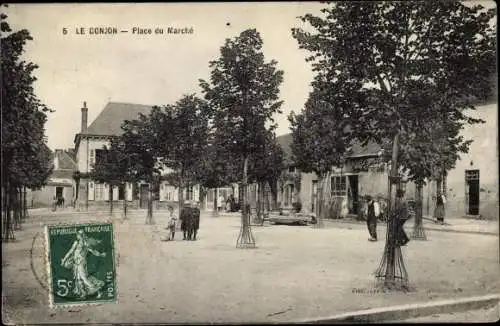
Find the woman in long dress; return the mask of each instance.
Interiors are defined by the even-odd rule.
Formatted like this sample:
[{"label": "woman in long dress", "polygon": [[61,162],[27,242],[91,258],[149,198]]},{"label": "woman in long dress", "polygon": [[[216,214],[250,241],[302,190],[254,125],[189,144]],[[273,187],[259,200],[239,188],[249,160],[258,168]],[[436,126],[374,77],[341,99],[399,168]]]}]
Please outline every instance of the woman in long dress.
[{"label": "woman in long dress", "polygon": [[98,257],[105,257],[105,252],[101,253],[94,249],[92,247],[98,244],[101,241],[87,237],[83,230],[79,230],[77,233],[77,240],[75,240],[71,248],[62,260],[61,265],[66,268],[71,268],[73,271],[74,286],[73,293],[81,298],[98,293],[96,298],[100,298],[102,294],[101,290],[105,283],[106,282],[100,280],[93,276],[89,276],[87,270],[87,253],[90,253]]}]

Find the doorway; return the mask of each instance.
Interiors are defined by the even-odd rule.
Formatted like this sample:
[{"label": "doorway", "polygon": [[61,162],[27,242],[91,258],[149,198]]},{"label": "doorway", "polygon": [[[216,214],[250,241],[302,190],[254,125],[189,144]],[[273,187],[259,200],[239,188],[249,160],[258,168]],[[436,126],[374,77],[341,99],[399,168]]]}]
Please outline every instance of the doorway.
[{"label": "doorway", "polygon": [[61,187],[56,187],[56,198],[58,199],[63,198],[63,189],[65,188]]},{"label": "doorway", "polygon": [[139,207],[142,209],[146,209],[148,204],[149,189],[149,185],[147,184],[141,184],[140,187],[140,194]]},{"label": "doorway", "polygon": [[479,179],[479,170],[466,170],[465,180],[466,184],[466,214],[471,215],[479,215],[480,194]]},{"label": "doorway", "polygon": [[349,214],[353,214],[357,215],[358,214],[359,206],[359,199],[358,186],[359,184],[358,175],[349,175],[348,178],[349,187],[348,188],[348,208]]}]

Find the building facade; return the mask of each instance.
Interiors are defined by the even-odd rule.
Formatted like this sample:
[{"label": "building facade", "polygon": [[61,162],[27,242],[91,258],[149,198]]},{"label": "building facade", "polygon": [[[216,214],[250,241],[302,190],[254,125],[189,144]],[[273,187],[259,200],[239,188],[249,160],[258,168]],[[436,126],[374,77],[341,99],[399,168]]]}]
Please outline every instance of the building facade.
[{"label": "building facade", "polygon": [[[473,139],[467,154],[462,154],[455,167],[447,173],[445,190],[446,198],[446,216],[471,216],[488,219],[498,219],[499,213],[499,194],[498,130],[498,106],[496,102],[477,106],[476,110],[468,113],[473,117],[483,119],[485,123],[465,126],[460,134],[466,139]],[[435,207],[436,182],[432,181],[424,188],[424,211],[431,215]]]},{"label": "building facade", "polygon": [[[498,157],[498,107],[496,102],[477,106],[477,109],[469,114],[486,122],[481,124],[464,126],[461,133],[464,139],[473,139],[467,154],[462,154],[456,164],[455,168],[447,172],[444,192],[447,200],[445,206],[447,217],[455,217],[472,216],[478,218],[497,219],[499,215],[499,199],[498,186],[499,182]],[[349,214],[357,215],[362,205],[362,197],[366,195],[386,197],[388,186],[388,168],[379,158],[381,154],[380,147],[375,144],[369,144],[365,147],[355,143],[343,169],[333,167],[330,180],[325,181],[329,197],[347,201]],[[316,202],[319,181],[315,173],[303,173],[294,166],[290,145],[292,141],[292,134],[277,137],[278,142],[285,152],[287,169],[284,173],[285,177],[278,183],[278,206],[285,208],[291,208],[294,203],[301,202],[303,212],[317,212]],[[423,214],[429,216],[434,216],[436,196],[436,181],[430,180],[423,188]],[[408,181],[405,185],[407,200],[415,199],[415,185]]]},{"label": "building facade", "polygon": [[[153,106],[125,103],[109,102],[93,122],[87,127],[88,111],[85,101],[81,111],[81,130],[74,138],[77,168],[82,176],[78,181],[74,180],[75,185],[78,184],[78,189],[75,196],[77,209],[102,208],[109,205],[109,185],[105,183],[100,183],[85,177],[86,173],[92,172],[93,166],[103,153],[103,146],[109,146],[111,138],[122,134],[121,126],[124,121],[137,119],[140,114],[148,114]],[[120,202],[127,201],[127,205],[131,208],[147,208],[149,192],[149,184],[144,182],[127,183],[123,186],[113,188],[113,201]],[[169,205],[176,206],[178,199],[178,189],[166,181],[161,181],[158,189],[154,193],[154,207],[158,209],[165,208]],[[184,200],[199,201],[199,185],[193,185],[184,189]],[[171,172],[164,168],[164,174]]]},{"label": "building facade", "polygon": [[71,206],[74,200],[75,188],[73,180],[73,174],[76,169],[76,163],[73,150],[56,149],[53,154],[53,171],[46,185],[39,190],[31,191],[28,190],[26,194],[27,205],[32,208],[51,207],[54,202],[54,198],[63,199],[63,206]]}]

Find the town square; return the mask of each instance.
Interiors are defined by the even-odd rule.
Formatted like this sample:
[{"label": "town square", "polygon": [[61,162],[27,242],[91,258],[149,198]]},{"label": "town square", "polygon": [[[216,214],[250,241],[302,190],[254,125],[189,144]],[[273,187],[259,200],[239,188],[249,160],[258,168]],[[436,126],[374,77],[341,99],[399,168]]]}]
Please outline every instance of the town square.
[{"label": "town square", "polygon": [[492,322],[500,317],[498,161],[498,124],[495,3],[486,1],[386,2],[343,2],[116,4],[2,4],[2,312],[4,324],[73,323],[139,323],[190,324],[265,323]]}]

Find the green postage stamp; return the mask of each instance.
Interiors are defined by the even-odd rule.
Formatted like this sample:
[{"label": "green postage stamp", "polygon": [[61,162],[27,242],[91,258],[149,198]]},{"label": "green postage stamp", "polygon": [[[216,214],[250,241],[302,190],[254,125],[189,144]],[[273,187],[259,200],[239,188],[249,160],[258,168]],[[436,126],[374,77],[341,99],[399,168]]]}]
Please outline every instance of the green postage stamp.
[{"label": "green postage stamp", "polygon": [[92,223],[88,224],[60,225],[49,225],[45,227],[47,254],[47,264],[49,288],[49,296],[50,306],[54,307],[115,302],[117,298],[113,227],[112,223]]}]

